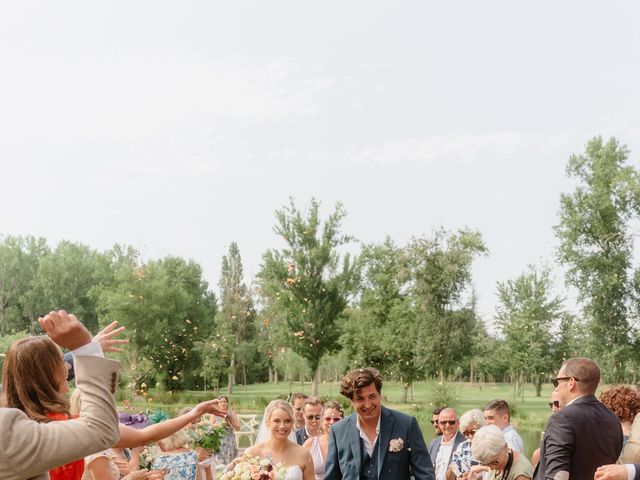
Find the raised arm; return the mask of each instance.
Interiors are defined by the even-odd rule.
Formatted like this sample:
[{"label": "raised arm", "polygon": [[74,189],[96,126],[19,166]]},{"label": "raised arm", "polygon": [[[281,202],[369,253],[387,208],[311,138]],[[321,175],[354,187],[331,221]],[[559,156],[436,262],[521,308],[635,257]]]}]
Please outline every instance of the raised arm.
[{"label": "raised arm", "polygon": [[[110,447],[117,441],[119,436],[118,425],[114,403],[115,388],[119,366],[117,362],[94,356],[77,355],[75,359],[76,379],[77,388],[82,392],[83,400],[79,419],[61,422],[37,423],[16,409],[0,409],[0,466],[0,478],[31,478],[44,473],[50,469],[79,459]],[[91,336],[84,326],[72,315],[60,311],[51,313],[39,320],[48,335],[59,345],[77,351],[86,347],[91,341]]]},{"label": "raised arm", "polygon": [[206,413],[210,413],[218,415],[225,415],[221,410],[217,408],[218,400],[213,400],[201,403],[188,412],[175,418],[137,430],[128,426],[120,425],[120,439],[114,448],[133,448],[146,445],[163,439],[171,435],[196,420],[202,415]]}]

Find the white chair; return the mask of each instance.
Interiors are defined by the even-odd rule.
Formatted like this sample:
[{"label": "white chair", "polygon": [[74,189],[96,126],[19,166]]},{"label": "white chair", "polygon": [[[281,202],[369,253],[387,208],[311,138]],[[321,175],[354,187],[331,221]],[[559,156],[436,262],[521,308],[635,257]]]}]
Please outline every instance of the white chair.
[{"label": "white chair", "polygon": [[240,424],[240,429],[235,432],[236,442],[239,451],[242,450],[240,446],[240,442],[241,438],[245,437],[249,439],[249,446],[254,444],[257,432],[256,433],[257,421],[257,415],[249,414],[237,414]]}]

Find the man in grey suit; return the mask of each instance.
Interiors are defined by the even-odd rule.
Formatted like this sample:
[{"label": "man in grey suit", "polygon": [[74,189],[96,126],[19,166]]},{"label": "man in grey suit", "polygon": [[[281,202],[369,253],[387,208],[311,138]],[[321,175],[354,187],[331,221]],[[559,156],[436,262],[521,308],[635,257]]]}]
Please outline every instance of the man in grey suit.
[{"label": "man in grey suit", "polygon": [[61,422],[38,423],[30,419],[18,409],[0,408],[0,478],[4,480],[13,479],[48,479],[48,470],[108,448],[115,444],[119,437],[118,423],[114,403],[114,396],[120,363],[103,358],[101,347],[93,341],[86,328],[72,315],[60,311],[51,313],[38,320],[53,342],[74,352],[75,362],[76,386],[82,391],[83,399],[79,419]]},{"label": "man in grey suit", "polygon": [[553,381],[562,409],[550,416],[544,434],[540,451],[540,461],[534,473],[534,480],[573,480],[592,479],[599,466],[615,463],[622,449],[623,439],[621,425],[616,416],[594,396],[600,380],[600,368],[591,360],[582,356],[566,360]]},{"label": "man in grey suit", "polygon": [[432,461],[435,472],[436,480],[444,480],[447,471],[453,455],[456,450],[458,445],[465,440],[464,436],[459,430],[459,420],[456,411],[452,408],[444,408],[439,415],[438,422],[443,434],[435,438],[430,442],[428,450]]},{"label": "man in grey suit", "polygon": [[335,424],[331,427],[325,471],[325,480],[345,479],[352,480],[407,480],[412,476],[417,480],[434,480],[433,469],[422,434],[415,418],[399,412],[385,408],[381,403],[382,378],[377,370],[372,368],[364,368],[351,371],[342,379],[340,393],[350,400],[355,413]]}]

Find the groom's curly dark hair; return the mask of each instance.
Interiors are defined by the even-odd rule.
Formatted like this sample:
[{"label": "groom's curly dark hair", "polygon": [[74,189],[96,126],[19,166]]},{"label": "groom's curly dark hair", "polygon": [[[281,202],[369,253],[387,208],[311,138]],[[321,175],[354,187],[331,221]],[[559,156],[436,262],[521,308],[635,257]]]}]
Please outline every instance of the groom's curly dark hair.
[{"label": "groom's curly dark hair", "polygon": [[382,378],[378,370],[374,368],[360,368],[348,372],[342,379],[340,389],[341,394],[351,400],[358,389],[374,384],[377,391],[381,394],[382,382]]}]

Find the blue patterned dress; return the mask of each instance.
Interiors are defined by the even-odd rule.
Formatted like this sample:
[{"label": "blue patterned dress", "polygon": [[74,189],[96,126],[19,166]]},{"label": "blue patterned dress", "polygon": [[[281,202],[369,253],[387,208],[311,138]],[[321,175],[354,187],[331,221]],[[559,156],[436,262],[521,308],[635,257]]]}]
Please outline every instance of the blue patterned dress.
[{"label": "blue patterned dress", "polygon": [[196,476],[198,461],[196,452],[191,450],[187,452],[175,454],[167,454],[161,455],[155,458],[152,465],[152,469],[156,470],[165,469],[166,473],[163,480],[195,480]]},{"label": "blue patterned dress", "polygon": [[471,451],[471,443],[469,440],[465,440],[465,441],[459,444],[455,452],[453,453],[451,463],[451,467],[456,477],[460,476],[469,471],[471,467],[471,460],[472,456]]}]

